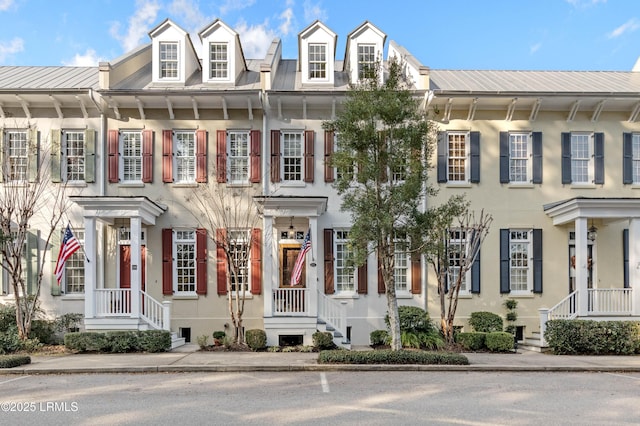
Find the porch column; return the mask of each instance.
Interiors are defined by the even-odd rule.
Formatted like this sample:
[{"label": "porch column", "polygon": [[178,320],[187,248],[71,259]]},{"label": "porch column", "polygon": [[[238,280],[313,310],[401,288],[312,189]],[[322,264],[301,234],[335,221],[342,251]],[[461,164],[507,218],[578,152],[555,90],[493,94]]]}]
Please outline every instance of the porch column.
[{"label": "porch column", "polygon": [[320,256],[318,249],[318,240],[319,238],[318,223],[317,217],[309,217],[309,226],[311,234],[311,259],[307,261],[307,284],[309,300],[309,306],[308,315],[312,317],[317,317],[318,305],[318,270],[317,263]]},{"label": "porch column", "polygon": [[131,290],[131,318],[140,318],[140,296],[142,272],[141,251],[141,217],[131,217],[130,222],[130,246],[131,268],[129,272],[130,274]]},{"label": "porch column", "polygon": [[587,239],[587,218],[580,217],[575,220],[575,270],[576,288],[578,291],[578,316],[586,316],[588,311],[588,262]]},{"label": "porch column", "polygon": [[84,217],[84,228],[85,233],[84,242],[84,248],[86,255],[84,262],[85,273],[84,300],[85,305],[84,310],[84,314],[85,318],[95,318],[95,290],[97,287],[97,272],[96,239],[96,217]]},{"label": "porch column", "polygon": [[263,254],[264,258],[262,263],[263,265],[264,309],[264,317],[273,317],[273,290],[275,284],[277,287],[278,279],[275,275],[276,268],[274,268],[274,259],[277,259],[277,253],[274,258],[274,242],[277,241],[273,227],[273,216],[263,216]]},{"label": "porch column", "polygon": [[632,218],[629,223],[629,283],[632,290],[632,311],[633,315],[640,315],[640,218]]}]

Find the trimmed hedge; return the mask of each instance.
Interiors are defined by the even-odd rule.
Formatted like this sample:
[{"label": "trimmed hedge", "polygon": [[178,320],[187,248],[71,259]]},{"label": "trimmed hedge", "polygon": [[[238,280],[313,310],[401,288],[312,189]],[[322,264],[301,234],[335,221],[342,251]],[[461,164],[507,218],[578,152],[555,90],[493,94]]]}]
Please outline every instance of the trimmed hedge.
[{"label": "trimmed hedge", "polygon": [[26,364],[31,364],[31,358],[26,355],[8,355],[6,356],[0,356],[0,368],[11,368]]},{"label": "trimmed hedge", "polygon": [[390,336],[387,330],[375,330],[370,333],[370,339],[371,345],[376,346],[384,345],[389,344],[390,338]]},{"label": "trimmed hedge", "polygon": [[441,365],[468,365],[469,361],[464,355],[455,353],[426,352],[420,351],[408,351],[402,350],[398,351],[386,350],[360,351],[331,350],[319,352],[318,362],[324,364],[419,364],[428,365],[432,364]]},{"label": "trimmed hedge", "polygon": [[266,348],[267,343],[267,339],[266,332],[261,329],[251,329],[246,331],[245,335],[245,339],[247,344],[253,351],[257,351]]},{"label": "trimmed hedge", "polygon": [[552,320],[547,322],[547,326],[544,336],[549,345],[556,354],[580,354],[603,355],[627,355],[640,354],[640,321],[604,321],[582,320]]},{"label": "trimmed hedge", "polygon": [[150,330],[146,331],[115,331],[103,333],[93,332],[78,332],[65,334],[64,339],[65,347],[70,350],[81,352],[133,352],[137,351],[154,352],[162,352],[171,349],[171,336],[169,331],[161,330]]},{"label": "trimmed hedge", "polygon": [[326,349],[331,349],[335,347],[335,344],[333,340],[333,334],[327,331],[323,332],[317,331],[312,335],[313,346],[321,350]]},{"label": "trimmed hedge", "polygon": [[487,333],[481,332],[462,332],[457,334],[457,342],[460,343],[465,350],[473,351],[477,351],[481,350],[485,348],[485,341]]},{"label": "trimmed hedge", "polygon": [[487,333],[485,337],[485,345],[490,351],[497,352],[501,352],[512,351],[514,348],[514,338],[513,334],[505,332],[500,331],[496,332]]},{"label": "trimmed hedge", "polygon": [[488,333],[493,332],[503,331],[503,319],[498,315],[494,313],[490,312],[486,312],[472,312],[470,316],[469,323],[473,330],[477,332],[484,332]]}]

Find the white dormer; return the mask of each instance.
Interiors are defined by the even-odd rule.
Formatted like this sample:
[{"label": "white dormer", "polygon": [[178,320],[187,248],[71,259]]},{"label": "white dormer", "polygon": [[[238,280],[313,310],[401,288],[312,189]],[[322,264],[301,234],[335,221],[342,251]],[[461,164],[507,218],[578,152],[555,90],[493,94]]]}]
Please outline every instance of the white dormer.
[{"label": "white dormer", "polygon": [[199,34],[202,44],[203,73],[202,78],[203,83],[235,83],[243,71],[247,70],[245,59],[241,46],[239,36],[235,31],[219,19],[216,20],[203,29]]},{"label": "white dormer", "polygon": [[152,81],[155,83],[180,83],[184,84],[189,77],[199,68],[199,62],[190,38],[187,32],[170,20],[168,18],[148,33],[152,41]]},{"label": "white dormer", "polygon": [[386,39],[386,35],[369,21],[366,21],[347,36],[345,57],[344,62],[344,71],[349,73],[350,82],[355,82],[360,81],[375,64],[378,60],[382,64],[384,43]]},{"label": "white dormer", "polygon": [[333,85],[334,81],[335,61],[335,54],[337,35],[318,20],[317,20],[298,34],[298,43],[299,53],[298,70],[301,74],[301,84],[317,84]]}]

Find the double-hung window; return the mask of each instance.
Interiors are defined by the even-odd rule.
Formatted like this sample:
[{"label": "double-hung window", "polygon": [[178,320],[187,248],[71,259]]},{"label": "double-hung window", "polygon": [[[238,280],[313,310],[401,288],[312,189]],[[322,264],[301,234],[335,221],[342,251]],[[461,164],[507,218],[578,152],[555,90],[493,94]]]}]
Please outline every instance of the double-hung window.
[{"label": "double-hung window", "polygon": [[210,67],[209,72],[209,79],[215,80],[216,79],[224,80],[228,79],[228,64],[228,47],[227,43],[209,43],[209,63]]},{"label": "double-hung window", "polygon": [[530,134],[526,133],[509,133],[509,178],[510,182],[519,183],[528,183],[530,179],[531,160],[530,159],[531,153]]},{"label": "double-hung window", "polygon": [[63,151],[64,159],[62,164],[64,168],[62,172],[68,182],[85,181],[85,131],[76,131],[68,130],[63,132]]},{"label": "double-hung window", "polygon": [[376,56],[375,53],[375,45],[371,44],[359,44],[357,47],[357,57],[358,75],[358,79],[360,80],[373,77],[375,73]]},{"label": "double-hung window", "polygon": [[632,136],[632,183],[640,183],[640,134],[635,132]]},{"label": "double-hung window", "polygon": [[571,134],[571,179],[572,183],[591,183],[593,179],[593,150],[591,141],[592,139],[590,134]]},{"label": "double-hung window", "polygon": [[542,183],[542,132],[500,132],[500,183],[509,183],[517,185],[530,184],[538,184]]},{"label": "double-hung window", "polygon": [[[66,294],[79,294],[84,293],[85,279],[84,252],[83,250],[78,250],[65,262],[64,277],[63,276],[64,284],[64,290]],[[72,232],[82,247],[84,245],[84,230],[76,229]]]},{"label": "double-hung window", "polygon": [[396,236],[394,243],[394,276],[396,291],[406,293],[410,292],[410,288],[411,279],[410,275],[411,271],[411,257],[408,248],[408,241],[406,237],[400,236]]},{"label": "double-hung window", "polygon": [[562,184],[568,184],[586,185],[595,184],[604,184],[604,133],[596,133],[573,132],[571,133],[562,133],[561,137],[562,147]]},{"label": "double-hung window", "polygon": [[175,148],[174,155],[174,160],[175,174],[174,178],[176,183],[191,183],[196,181],[196,136],[194,131],[174,131],[174,144]]},{"label": "double-hung window", "polygon": [[178,42],[159,42],[160,79],[178,79]]},{"label": "double-hung window", "polygon": [[500,229],[500,257],[501,261],[500,278],[500,293],[526,294],[542,292],[542,229]]},{"label": "double-hung window", "polygon": [[468,179],[468,163],[467,159],[468,155],[468,133],[454,132],[447,133],[448,151],[447,174],[447,180],[450,182],[466,182]]},{"label": "double-hung window", "polygon": [[437,161],[437,179],[439,183],[463,184],[480,182],[480,132],[474,131],[448,131],[448,132],[438,132]]},{"label": "double-hung window", "polygon": [[121,136],[121,180],[124,182],[142,182],[142,132],[138,131],[122,131]]},{"label": "double-hung window", "polygon": [[29,149],[28,132],[25,130],[8,130],[5,135],[6,139],[5,145],[6,153],[8,157],[8,180],[17,182],[26,181],[28,177],[29,155]]},{"label": "double-hung window", "polygon": [[250,135],[249,131],[228,131],[227,150],[228,148],[228,182],[233,184],[246,183],[249,181],[250,147]]},{"label": "double-hung window", "polygon": [[196,230],[176,230],[174,240],[174,257],[175,261],[174,266],[174,294],[193,294],[196,290]]},{"label": "double-hung window", "polygon": [[325,80],[327,77],[327,57],[326,52],[327,46],[324,44],[309,44],[309,79],[312,80]]},{"label": "double-hung window", "polygon": [[[448,262],[447,277],[449,285],[455,285],[460,276],[462,263],[464,257],[467,256],[466,249],[467,246],[466,241],[467,236],[465,231],[458,229],[453,229],[449,231],[449,238],[447,246]],[[470,287],[468,282],[469,274],[466,274],[461,280],[460,289],[460,293],[466,294],[470,292]]]},{"label": "double-hung window", "polygon": [[531,258],[531,245],[530,232],[527,230],[511,230],[509,237],[509,251],[510,255],[509,259],[510,287],[511,292],[526,292],[531,290],[532,277]]},{"label": "double-hung window", "polygon": [[282,156],[283,178],[284,182],[302,181],[303,175],[303,156],[304,152],[303,139],[303,132],[296,132],[282,131]]},{"label": "double-hung window", "polygon": [[229,241],[229,252],[233,268],[237,274],[231,273],[231,291],[241,291],[250,292],[250,280],[249,237],[249,230],[230,230]]},{"label": "double-hung window", "polygon": [[336,291],[340,293],[354,293],[355,291],[356,270],[351,262],[353,254],[351,247],[349,245],[349,231],[345,230],[336,230],[334,242],[335,246],[335,279]]}]

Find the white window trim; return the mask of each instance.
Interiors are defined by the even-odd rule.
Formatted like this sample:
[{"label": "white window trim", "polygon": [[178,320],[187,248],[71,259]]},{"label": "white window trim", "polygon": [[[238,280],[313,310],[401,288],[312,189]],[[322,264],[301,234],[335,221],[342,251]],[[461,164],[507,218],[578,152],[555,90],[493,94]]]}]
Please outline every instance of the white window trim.
[{"label": "white window trim", "polygon": [[82,135],[82,149],[86,154],[86,148],[85,131],[80,129],[62,129],[61,154],[61,176],[62,180],[72,185],[83,184],[86,182],[86,163],[84,164],[84,168],[83,175],[82,179],[76,179],[72,180],[68,179],[68,143],[68,137],[69,133],[76,133]]},{"label": "white window trim", "polygon": [[[61,295],[68,296],[69,299],[76,298],[84,298],[85,291],[79,292],[71,292],[67,291],[68,282],[67,281],[67,271],[68,263],[65,263],[63,274],[60,285],[60,291]],[[84,228],[75,228],[71,230],[82,247],[84,247],[85,236],[84,235]],[[84,259],[84,251],[81,247],[81,249],[75,252],[72,256],[82,256]],[[82,268],[84,270],[85,276],[85,286],[86,284],[86,272],[84,264]],[[60,236],[61,240],[63,236],[63,232],[61,232]],[[57,283],[52,283],[52,285],[57,285]],[[83,234],[79,234],[80,231]],[[81,238],[78,237],[81,235]]]},{"label": "white window trim", "polygon": [[[305,176],[305,148],[304,131],[294,130],[287,130],[285,131],[281,131],[281,154],[280,159],[281,173],[282,181],[285,186],[305,186],[304,178]],[[300,179],[290,180],[285,179],[285,158],[284,147],[285,141],[284,134],[295,134],[300,136],[300,146],[301,150],[300,161]],[[295,157],[286,157],[289,158],[297,158]]]},{"label": "white window trim", "polygon": [[[217,81],[226,82],[230,80],[231,76],[230,63],[231,59],[230,48],[230,44],[227,42],[222,42],[210,41],[208,44],[208,77],[208,81],[216,82]],[[226,62],[226,77],[212,77],[213,68],[211,66],[214,61],[211,57],[211,45],[222,45],[226,46],[226,61],[215,61],[215,63],[219,63]]]},{"label": "white window trim", "polygon": [[571,143],[570,150],[573,151],[574,136],[589,136],[588,147],[588,175],[586,181],[574,181],[574,171],[573,164],[574,158],[571,154],[571,185],[580,187],[585,186],[594,186],[595,172],[595,151],[594,149],[595,137],[593,132],[571,132]]},{"label": "white window trim", "polygon": [[[173,291],[174,296],[197,296],[196,289],[197,291],[197,278],[198,274],[197,267],[197,242],[196,229],[188,228],[175,228],[171,231],[173,232],[172,245],[172,256],[173,260],[172,264],[173,270]],[[193,268],[194,274],[194,287],[192,291],[178,291],[178,269],[176,265],[177,259],[177,247],[179,243],[192,243],[194,250],[194,264]],[[177,235],[176,234],[181,231],[193,232],[193,240],[178,240]]]},{"label": "white window trim", "polygon": [[[182,47],[180,41],[167,40],[163,40],[158,42],[158,81],[173,81],[177,82],[182,80],[181,73],[182,64],[181,57]],[[162,57],[162,45],[172,44],[176,45],[176,77],[162,77],[162,63],[164,62],[161,57]]]},{"label": "white window trim", "polygon": [[[307,59],[308,73],[307,77],[309,82],[328,82],[329,80],[328,45],[325,43],[309,43],[307,46]],[[311,47],[323,47],[325,60],[323,61],[311,61]],[[324,69],[325,77],[311,77],[312,69],[312,64],[324,64]]]},{"label": "white window trim", "polygon": [[[394,282],[396,289],[396,293],[397,297],[404,298],[412,297],[411,288],[412,279],[411,272],[412,274],[411,261],[411,253],[408,249],[405,253],[406,259],[405,273],[406,279],[406,289],[398,289],[398,283],[394,278]],[[395,238],[393,243],[406,242],[408,247],[408,240],[399,238]],[[394,259],[394,277],[395,275],[395,270],[399,268],[397,268],[397,259]],[[394,256],[398,256],[398,251],[394,249]]]},{"label": "white window trim", "polygon": [[358,278],[358,268],[354,266],[353,269],[353,281],[351,290],[342,290],[338,289],[337,281],[338,273],[337,257],[338,255],[338,244],[347,244],[348,240],[348,236],[346,239],[338,239],[338,232],[347,232],[347,237],[350,230],[345,228],[339,228],[334,230],[333,247],[333,251],[335,259],[333,268],[335,287],[335,295],[338,297],[353,297],[357,296]]},{"label": "white window trim", "polygon": [[[533,177],[533,155],[532,151],[533,147],[532,142],[533,137],[531,132],[509,132],[509,183],[514,186],[523,186],[532,185]],[[527,163],[525,181],[515,181],[511,179],[511,137],[516,135],[526,136],[527,140],[527,152],[526,159]]]},{"label": "white window trim", "polygon": [[[459,292],[460,295],[468,295],[468,296],[472,295],[471,288],[472,283],[471,278],[471,271],[470,269],[465,272],[465,276],[463,281],[465,286],[464,290],[461,288]],[[453,229],[448,232],[450,236],[448,243],[450,245],[454,242],[462,241],[462,239],[455,239],[451,237],[451,232],[457,231],[457,229]],[[449,287],[453,284],[449,275],[448,277]],[[468,255],[465,252],[464,256]]]},{"label": "white window trim", "polygon": [[[447,183],[453,186],[464,185],[470,185],[470,132],[466,131],[450,131],[446,133],[447,143]],[[465,163],[464,166],[464,180],[449,180],[450,172],[450,168],[449,159],[451,158],[449,146],[449,135],[463,135],[465,139],[465,152],[463,157],[455,157],[458,158],[464,158]]]},{"label": "white window trim", "polygon": [[[251,167],[251,136],[249,130],[228,130],[226,135],[227,141],[226,145],[227,149],[227,182],[231,185],[244,185],[250,183]],[[241,157],[232,157],[231,152],[231,134],[242,134],[246,136],[246,150],[247,154],[245,159],[246,161],[246,169],[247,171],[246,176],[241,179],[237,180],[232,180],[231,168],[232,170],[231,163],[232,158],[243,158]]]},{"label": "white window trim", "polygon": [[[29,176],[29,129],[12,128],[14,129],[5,129],[3,137],[4,137],[3,146],[5,158],[3,167],[6,167],[6,174],[5,178],[6,183],[17,184],[24,184],[28,182]],[[11,179],[11,158],[14,158],[15,156],[10,155],[9,136],[12,133],[23,133],[25,136],[25,148],[27,153],[26,157],[25,172],[25,179]],[[23,157],[15,157],[19,159]]]},{"label": "white window trim", "polygon": [[[144,144],[143,133],[141,130],[122,130],[119,135],[119,140],[118,149],[119,153],[118,170],[120,182],[121,185],[143,185],[144,166],[143,155],[143,148]],[[124,134],[138,134],[140,139],[140,178],[133,180],[125,180],[124,169],[124,162],[125,158],[124,153]],[[127,157],[130,158],[135,158],[133,157]]]},{"label": "white window trim", "polygon": [[356,47],[356,76],[359,81],[365,78],[361,74],[360,47],[369,47],[373,48],[374,59],[373,63],[367,62],[365,64],[371,64],[374,68],[376,64],[377,51],[375,43],[358,43]]},{"label": "white window trim", "polygon": [[[632,133],[632,185],[640,188],[640,165],[639,167],[638,174],[634,173],[636,169],[633,163],[640,163],[640,133]],[[636,155],[634,157],[634,150],[633,148],[636,143],[638,144],[638,148],[635,152]]]},{"label": "white window trim", "polygon": [[[174,151],[173,159],[174,181],[176,185],[192,184],[196,183],[196,171],[197,167],[196,160],[196,155],[197,143],[196,132],[192,130],[174,130],[173,133],[173,153]],[[183,158],[187,159],[191,156],[186,156],[178,157],[177,153],[178,135],[180,134],[188,134],[192,135],[193,139],[193,157],[192,155],[193,166],[192,175],[188,179],[182,180],[179,179],[178,166],[178,159]]]},{"label": "white window trim", "polygon": [[[252,298],[253,296],[251,290],[251,260],[250,255],[247,259],[247,269],[246,278],[247,280],[246,285],[247,289],[245,291],[245,298]],[[246,250],[250,250],[251,238],[251,229],[231,229],[227,232],[244,233],[246,234],[246,239],[245,244],[248,246]],[[235,295],[236,294],[242,294],[242,290],[241,292],[237,287],[235,290],[231,289],[231,294]]]},{"label": "white window trim", "polygon": [[[527,296],[533,294],[533,250],[534,252],[533,243],[533,229],[513,228],[509,228],[509,255],[510,293],[508,294],[515,296]],[[511,246],[512,242],[511,233],[514,232],[526,232],[527,236],[528,250],[527,257],[528,261],[526,278],[527,280],[527,288],[524,290],[513,290],[511,287]]]}]

